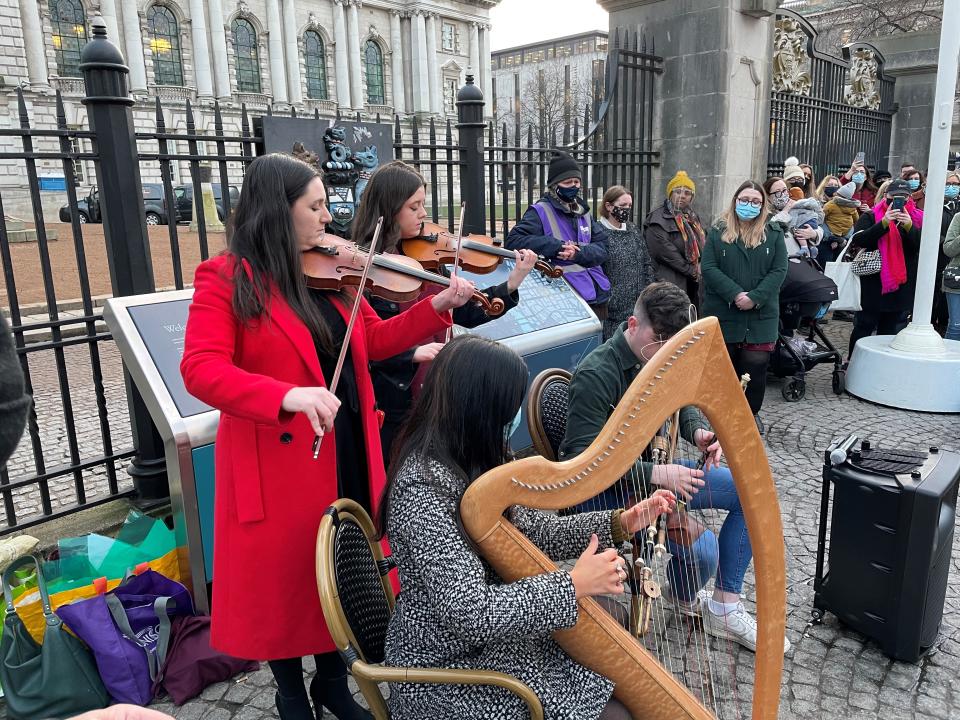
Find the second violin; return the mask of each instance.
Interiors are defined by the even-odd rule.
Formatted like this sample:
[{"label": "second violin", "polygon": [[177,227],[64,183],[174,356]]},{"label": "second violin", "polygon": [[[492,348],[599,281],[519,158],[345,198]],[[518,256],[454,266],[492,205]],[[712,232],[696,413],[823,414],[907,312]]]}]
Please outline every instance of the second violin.
[{"label": "second violin", "polygon": [[[424,223],[419,237],[401,240],[403,255],[416,259],[425,269],[434,270],[454,262],[457,254],[457,234],[448,232],[443,226],[433,223]],[[495,245],[492,238],[480,235],[472,234],[463,236],[460,249],[459,262],[460,267],[469,272],[484,274],[491,272],[498,267],[503,259],[516,259],[515,252]],[[556,278],[562,276],[562,271],[541,259],[536,263],[535,268],[547,277]]]}]

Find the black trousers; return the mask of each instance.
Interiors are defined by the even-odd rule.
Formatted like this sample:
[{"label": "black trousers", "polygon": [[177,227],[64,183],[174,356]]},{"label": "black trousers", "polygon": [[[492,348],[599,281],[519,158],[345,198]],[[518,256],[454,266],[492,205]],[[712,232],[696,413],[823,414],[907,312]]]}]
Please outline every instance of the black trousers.
[{"label": "black trousers", "polygon": [[855,345],[860,339],[871,335],[875,332],[880,335],[894,335],[905,327],[907,313],[902,311],[872,311],[862,310],[855,313],[852,332],[849,340],[848,359],[852,356]]},{"label": "black trousers", "polygon": [[747,400],[754,415],[758,414],[762,406],[765,391],[767,370],[770,360],[770,352],[744,349],[736,344],[727,344],[727,350],[739,378],[745,373],[751,376],[745,392]]}]

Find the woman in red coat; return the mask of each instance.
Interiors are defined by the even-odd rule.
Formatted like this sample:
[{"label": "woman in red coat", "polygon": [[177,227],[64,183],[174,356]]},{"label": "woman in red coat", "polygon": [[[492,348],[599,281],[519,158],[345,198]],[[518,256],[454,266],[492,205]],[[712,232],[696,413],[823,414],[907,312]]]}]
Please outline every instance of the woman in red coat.
[{"label": "woman in red coat", "polygon": [[[326,389],[343,341],[354,295],[309,290],[302,276],[301,253],[325,241],[325,225],[330,219],[323,182],[311,166],[284,154],[258,157],[249,167],[230,230],[227,252],[201,264],[196,272],[181,370],[188,392],[221,411],[216,447],[216,476],[212,642],[217,649],[239,657],[268,660],[278,684],[277,708],[283,720],[314,720],[303,682],[301,657],[315,654],[318,673],[309,687],[318,719],[324,706],[341,720],[372,717],[354,702],[346,684],[346,671],[325,625],[315,585],[314,557],[316,533],[324,510],[338,497],[353,497],[372,511],[385,483],[374,395],[367,362],[395,355],[452,324],[449,311],[469,300],[473,285],[458,278],[444,291],[383,322],[364,300],[350,339],[348,356],[335,395]],[[318,460],[312,460],[312,444],[316,435],[324,435]]]}]

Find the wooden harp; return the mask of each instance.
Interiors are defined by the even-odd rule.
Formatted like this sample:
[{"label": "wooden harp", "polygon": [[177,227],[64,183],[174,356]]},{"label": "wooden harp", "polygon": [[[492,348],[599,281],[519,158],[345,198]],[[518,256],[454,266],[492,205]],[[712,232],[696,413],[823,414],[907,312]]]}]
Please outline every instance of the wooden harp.
[{"label": "wooden harp", "polygon": [[[556,464],[541,457],[526,458],[492,469],[472,483],[461,500],[461,516],[467,533],[496,572],[506,581],[556,570],[556,566],[503,516],[513,504],[553,511],[570,507],[595,496],[625,475],[666,417],[682,406],[696,405],[706,414],[722,444],[736,484],[754,552],[758,631],[752,707],[753,720],[774,720],[778,716],[785,630],[785,549],[777,493],[756,424],[728,356],[717,319],[712,317],[691,324],[667,342],[640,372],[593,443],[579,456]],[[577,625],[554,633],[555,639],[576,661],[614,681],[614,694],[635,718],[689,719],[704,720],[715,717],[687,687],[673,677],[634,637],[592,599],[581,599]]]}]

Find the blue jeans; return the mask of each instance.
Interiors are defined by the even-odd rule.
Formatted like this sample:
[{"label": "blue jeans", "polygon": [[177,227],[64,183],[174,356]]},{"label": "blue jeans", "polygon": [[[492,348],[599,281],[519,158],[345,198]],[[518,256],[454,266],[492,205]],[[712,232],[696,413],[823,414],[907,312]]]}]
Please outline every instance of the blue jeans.
[{"label": "blue jeans", "polygon": [[945,338],[949,340],[956,340],[960,341],[960,293],[954,292],[945,292],[944,294],[948,305],[949,321],[946,333]]},{"label": "blue jeans", "polygon": [[[721,467],[708,470],[704,476],[705,484],[688,504],[692,510],[719,509],[728,511],[719,533],[719,538],[709,529],[689,548],[668,542],[672,558],[667,573],[675,596],[686,601],[690,601],[715,573],[715,587],[722,591],[739,594],[742,590],[744,574],[752,558],[752,551],[741,506],[729,468]],[[575,512],[584,512],[615,509],[623,504],[623,499],[636,490],[622,480],[599,495],[575,507]],[[695,464],[691,461],[683,461],[689,468]]]}]

